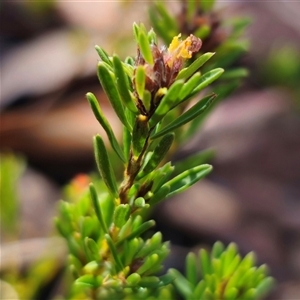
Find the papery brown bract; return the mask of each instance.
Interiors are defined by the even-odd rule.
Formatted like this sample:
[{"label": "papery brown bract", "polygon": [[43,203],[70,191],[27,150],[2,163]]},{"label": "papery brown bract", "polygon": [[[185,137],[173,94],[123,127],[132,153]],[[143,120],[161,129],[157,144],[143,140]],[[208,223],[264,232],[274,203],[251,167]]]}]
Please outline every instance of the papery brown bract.
[{"label": "papery brown bract", "polygon": [[198,52],[202,45],[202,40],[192,35],[192,34],[183,41],[180,39],[181,35],[179,34],[178,36],[174,37],[168,49],[164,48],[159,49],[155,43],[150,45],[154,63],[153,65],[146,63],[139,48],[137,50],[137,56],[135,62],[136,67],[134,71],[133,82],[134,91],[139,103],[142,103],[142,99],[138,99],[138,94],[135,87],[135,74],[137,66],[144,66],[146,76],[145,83],[145,89],[151,93],[151,99],[156,99],[155,104],[152,100],[150,112],[146,112],[144,107],[141,112],[144,113],[151,114],[159,102],[156,92],[161,88],[169,88],[175,80],[179,72],[183,67],[185,60],[191,58],[193,54]]}]

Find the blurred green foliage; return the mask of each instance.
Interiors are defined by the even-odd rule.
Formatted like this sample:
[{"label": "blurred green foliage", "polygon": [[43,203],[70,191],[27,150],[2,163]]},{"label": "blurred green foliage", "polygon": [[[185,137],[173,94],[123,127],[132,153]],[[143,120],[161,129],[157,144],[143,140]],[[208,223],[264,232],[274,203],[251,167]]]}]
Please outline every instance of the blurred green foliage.
[{"label": "blurred green foliage", "polygon": [[23,159],[10,153],[1,153],[0,160],[1,161],[0,168],[0,193],[1,205],[0,214],[1,230],[1,234],[4,235],[4,240],[13,240],[17,239],[19,232],[18,233],[19,227],[18,229],[19,224],[18,220],[19,216],[19,208],[18,181],[23,172],[25,168],[25,163]]}]

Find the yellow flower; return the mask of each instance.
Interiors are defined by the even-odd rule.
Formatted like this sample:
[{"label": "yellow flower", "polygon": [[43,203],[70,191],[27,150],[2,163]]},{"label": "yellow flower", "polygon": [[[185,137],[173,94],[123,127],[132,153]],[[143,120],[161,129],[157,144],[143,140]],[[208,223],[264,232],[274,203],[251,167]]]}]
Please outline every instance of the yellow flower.
[{"label": "yellow flower", "polygon": [[169,46],[168,50],[174,57],[179,58],[179,57],[186,58],[191,58],[192,52],[188,50],[191,45],[192,42],[190,37],[189,37],[183,41],[180,39],[181,35],[180,33],[179,35],[174,37],[170,45]]}]

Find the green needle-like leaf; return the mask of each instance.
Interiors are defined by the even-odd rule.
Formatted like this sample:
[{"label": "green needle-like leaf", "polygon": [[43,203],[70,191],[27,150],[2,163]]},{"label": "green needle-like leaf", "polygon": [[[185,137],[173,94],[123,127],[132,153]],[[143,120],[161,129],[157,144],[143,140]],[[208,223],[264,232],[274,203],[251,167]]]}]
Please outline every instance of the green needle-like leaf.
[{"label": "green needle-like leaf", "polygon": [[130,150],[132,139],[131,133],[129,131],[126,127],[123,127],[123,144],[125,160],[128,161],[129,159],[130,154]]},{"label": "green needle-like leaf", "polygon": [[136,272],[141,275],[143,274],[155,265],[160,261],[158,254],[154,253],[146,257],[145,262],[140,266]]},{"label": "green needle-like leaf", "polygon": [[118,192],[117,185],[115,177],[106,149],[105,145],[102,139],[98,134],[94,138],[94,145],[95,157],[98,169],[102,178],[108,189],[114,198],[117,199],[118,197]]},{"label": "green needle-like leaf", "polygon": [[256,293],[256,298],[261,298],[263,297],[274,287],[275,281],[272,277],[267,277],[257,286]]},{"label": "green needle-like leaf", "polygon": [[139,38],[138,40],[140,28],[138,24],[135,22],[133,24],[133,33],[137,44],[139,42]]},{"label": "green needle-like leaf", "polygon": [[126,117],[122,101],[121,99],[115,83],[115,79],[113,75],[107,68],[104,64],[100,62],[98,65],[98,76],[101,84],[113,108],[120,120],[123,124],[125,126],[131,131],[131,127]]},{"label": "green needle-like leaf", "polygon": [[160,282],[159,277],[155,276],[143,276],[140,282],[139,281],[139,286],[144,287],[150,288],[154,289],[158,287]]},{"label": "green needle-like leaf", "polygon": [[120,59],[117,55],[113,55],[114,72],[115,70],[117,88],[123,102],[132,112],[137,113],[138,113],[138,110],[135,104],[129,91],[128,78],[124,70],[123,65]]},{"label": "green needle-like leaf", "polygon": [[224,69],[220,68],[216,68],[202,75],[198,85],[192,92],[189,96],[189,98],[195,95],[201,91],[203,89],[220,77],[224,71]]},{"label": "green needle-like leaf", "polygon": [[186,68],[182,69],[179,73],[176,79],[176,80],[189,78],[191,76],[205,63],[216,53],[208,52],[207,52],[196,59],[191,65]]},{"label": "green needle-like leaf", "polygon": [[154,30],[152,29],[154,28],[151,28],[148,33],[148,40],[150,44],[155,44],[157,45],[158,43],[156,34]]},{"label": "green needle-like leaf", "polygon": [[180,116],[168,125],[162,129],[152,136],[150,137],[153,139],[160,137],[184,125],[194,119],[201,114],[211,105],[212,102],[216,97],[215,93],[206,97],[201,100],[187,111]]},{"label": "green needle-like leaf", "polygon": [[[243,296],[243,299],[249,300],[253,300],[257,299],[256,294],[256,289],[254,288],[250,288],[252,289],[247,290]],[[226,297],[226,294],[225,295]]]},{"label": "green needle-like leaf", "polygon": [[212,170],[212,166],[211,165],[203,164],[205,165],[198,166],[187,170],[179,175],[178,175],[169,181],[164,185],[166,185],[170,186],[170,191],[168,195],[168,197],[172,196],[181,192],[185,190],[204,177],[209,174]]},{"label": "green needle-like leaf", "polygon": [[174,31],[176,32],[170,31],[169,31],[164,22],[164,21],[158,13],[156,8],[154,5],[149,8],[149,17],[151,21],[152,26],[157,34],[159,36],[163,39],[166,44],[170,43],[173,37],[177,32],[178,34],[178,30]]},{"label": "green needle-like leaf", "polygon": [[185,83],[180,91],[179,96],[180,101],[181,101],[187,98],[186,97],[190,96],[189,95],[196,87],[197,86],[199,81],[200,81],[201,76],[200,72],[197,72]]},{"label": "green needle-like leaf", "polygon": [[155,226],[155,222],[154,220],[150,220],[146,222],[145,222],[136,229],[134,230],[129,234],[123,238],[118,241],[117,244],[118,245],[119,245],[125,241],[125,240],[129,240],[135,238],[135,237],[139,237],[140,235],[148,230],[154,226]]},{"label": "green needle-like leaf", "polygon": [[194,290],[194,291],[193,295],[191,299],[203,299],[203,294],[205,290],[206,286],[206,284],[204,280],[201,280],[197,285],[195,289]]},{"label": "green needle-like leaf", "polygon": [[141,276],[137,273],[133,273],[129,275],[126,279],[127,283],[131,286],[135,286],[140,282],[141,278]]},{"label": "green needle-like leaf", "polygon": [[179,293],[185,298],[183,299],[189,299],[191,296],[193,292],[193,287],[191,283],[178,271],[175,269],[171,269],[170,268],[169,273],[173,275],[175,279],[174,282],[174,284]]},{"label": "green needle-like leaf", "polygon": [[96,215],[99,221],[102,228],[103,232],[107,233],[108,231],[108,229],[104,220],[100,203],[98,197],[97,192],[93,184],[90,184],[89,188],[92,202],[95,210]]},{"label": "green needle-like leaf", "polygon": [[86,246],[89,250],[92,256],[94,261],[100,262],[101,260],[101,258],[99,254],[99,247],[96,242],[92,239],[88,237],[86,237],[84,241],[85,241]]},{"label": "green needle-like leaf", "polygon": [[178,23],[176,19],[170,15],[167,9],[164,4],[156,2],[155,5],[155,7],[160,16],[165,31],[170,32],[168,33],[172,36],[176,35],[179,31],[179,28]]},{"label": "green needle-like leaf", "polygon": [[179,104],[179,100],[178,102],[179,97],[179,93],[182,88],[184,84],[184,80],[177,80],[179,81],[175,81],[169,89],[166,94],[162,99],[151,118],[149,122],[151,128],[155,126],[169,111],[177,105]]},{"label": "green needle-like leaf", "polygon": [[129,204],[122,204],[117,206],[114,212],[114,224],[119,228],[120,228],[126,223],[130,216],[130,208]]},{"label": "green needle-like leaf", "polygon": [[89,102],[93,112],[96,118],[105,131],[112,147],[121,160],[125,163],[126,161],[121,148],[119,144],[109,123],[105,117],[97,100],[94,94],[88,92],[86,96]]},{"label": "green needle-like leaf", "polygon": [[90,288],[94,288],[96,283],[96,281],[94,275],[90,274],[85,274],[87,275],[84,275],[78,278],[75,282],[75,284],[82,285]]},{"label": "green needle-like leaf", "polygon": [[105,238],[110,249],[112,255],[115,261],[116,265],[117,273],[123,270],[124,268],[124,267],[121,261],[117,252],[117,250],[112,239],[111,238],[109,234],[105,234]]},{"label": "green needle-like leaf", "polygon": [[200,264],[200,268],[203,279],[206,275],[211,274],[211,265],[210,258],[206,250],[205,249],[201,249],[199,252]]},{"label": "green needle-like leaf", "polygon": [[160,189],[162,185],[168,181],[170,177],[174,170],[174,166],[171,165],[171,162],[168,162],[163,166],[158,169],[154,172],[152,173],[153,175],[151,179],[153,180],[153,184],[152,189],[153,193],[155,193]]},{"label": "green needle-like leaf", "polygon": [[214,243],[212,250],[212,257],[215,258],[219,258],[224,251],[224,246],[221,242],[217,241],[218,242]]},{"label": "green needle-like leaf", "polygon": [[109,56],[105,51],[105,50],[98,46],[95,46],[95,48],[98,54],[102,61],[111,66],[113,65],[110,59],[109,60]]},{"label": "green needle-like leaf", "polygon": [[156,168],[163,159],[169,150],[173,142],[174,138],[174,133],[169,133],[164,136],[154,150],[152,155],[148,162],[143,169],[141,174],[140,178],[148,174]]},{"label": "green needle-like leaf", "polygon": [[136,68],[135,79],[135,84],[136,90],[138,94],[140,99],[143,99],[144,95],[145,85],[146,76],[144,67],[141,65]]},{"label": "green needle-like leaf", "polygon": [[155,192],[154,194],[150,199],[149,203],[150,205],[154,205],[164,200],[165,200],[169,193],[171,188],[169,185],[163,185],[160,189]]},{"label": "green needle-like leaf", "polygon": [[138,238],[134,238],[134,239],[124,241],[123,250],[123,261],[125,266],[130,265],[132,262],[136,257],[136,253],[140,250],[144,243],[141,237]]},{"label": "green needle-like leaf", "polygon": [[143,30],[142,31],[140,27],[138,38],[138,42],[140,49],[141,53],[148,64],[153,65],[154,63],[153,57],[152,54],[151,47],[149,43],[148,38],[146,31]]},{"label": "green needle-like leaf", "polygon": [[194,288],[195,288],[198,282],[197,265],[196,256],[194,253],[190,252],[187,256],[186,259],[186,277],[187,279],[193,287]]},{"label": "green needle-like leaf", "polygon": [[[228,289],[225,294],[225,299],[232,300],[233,300],[237,299],[238,293],[239,292],[237,288],[233,287],[229,289]],[[251,300],[248,298],[244,298],[243,296],[243,299],[247,300]]]},{"label": "green needle-like leaf", "polygon": [[158,249],[161,248],[162,238],[162,234],[159,232],[157,232],[151,237],[152,238],[147,240],[143,247],[136,255],[137,258],[141,257],[141,258],[146,256]]},{"label": "green needle-like leaf", "polygon": [[140,114],[140,115],[137,116],[134,127],[133,126],[132,140],[132,144],[133,154],[137,157],[138,157],[144,148],[146,142],[148,137],[149,132],[149,128],[148,119],[146,116]]}]

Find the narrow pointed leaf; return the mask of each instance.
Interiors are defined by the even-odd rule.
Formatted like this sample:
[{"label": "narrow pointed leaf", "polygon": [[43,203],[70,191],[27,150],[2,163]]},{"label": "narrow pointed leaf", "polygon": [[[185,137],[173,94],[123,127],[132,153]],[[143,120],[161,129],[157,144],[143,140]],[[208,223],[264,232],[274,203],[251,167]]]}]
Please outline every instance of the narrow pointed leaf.
[{"label": "narrow pointed leaf", "polygon": [[131,134],[126,127],[123,127],[123,143],[124,153],[125,161],[128,162],[130,153],[130,149],[132,138]]},{"label": "narrow pointed leaf", "polygon": [[175,277],[174,283],[173,283],[178,291],[184,298],[185,299],[189,299],[191,296],[193,292],[193,288],[191,284],[180,272],[175,269],[170,269],[169,272],[171,274]]},{"label": "narrow pointed leaf", "polygon": [[170,133],[166,135],[161,139],[161,140],[154,150],[152,155],[148,162],[143,169],[142,174],[142,176],[148,174],[156,168],[163,159],[168,152],[173,142],[174,138],[174,133]]},{"label": "narrow pointed leaf", "polygon": [[89,102],[93,112],[96,118],[105,131],[107,135],[111,145],[113,149],[119,157],[123,162],[127,162],[126,161],[121,148],[119,144],[109,123],[105,117],[101,108],[95,96],[91,93],[87,93],[87,95],[86,96]]},{"label": "narrow pointed leaf", "polygon": [[212,252],[212,257],[215,258],[219,258],[224,251],[224,245],[219,241],[218,241],[213,245]]},{"label": "narrow pointed leaf", "polygon": [[118,192],[117,185],[115,177],[106,149],[105,145],[102,139],[98,134],[94,138],[94,145],[95,157],[98,169],[102,178],[108,189],[112,195],[115,199],[118,198]]},{"label": "narrow pointed leaf", "polygon": [[123,124],[125,126],[130,130],[131,130],[131,126],[126,118],[123,105],[119,93],[115,84],[115,79],[114,77],[106,67],[100,62],[98,65],[98,76],[101,84],[113,108],[120,120]]},{"label": "narrow pointed leaf", "polygon": [[150,137],[153,139],[160,137],[184,125],[197,117],[205,111],[211,104],[216,97],[215,93],[206,97],[201,100],[187,111],[180,116],[168,125],[162,129],[152,136]]},{"label": "narrow pointed leaf", "polygon": [[181,70],[178,75],[176,79],[176,80],[189,78],[191,76],[205,63],[216,53],[208,52],[202,55],[194,61],[191,65],[186,68]]},{"label": "narrow pointed leaf", "polygon": [[128,241],[127,240],[125,241],[123,246],[124,248],[123,253],[123,257],[124,265],[126,266],[132,263],[133,259],[136,257],[136,253],[143,247],[143,240],[140,238],[135,238]]},{"label": "narrow pointed leaf", "polygon": [[85,240],[86,247],[88,248],[92,256],[93,256],[93,260],[100,262],[101,260],[101,258],[99,254],[99,247],[96,242],[92,239],[88,237],[86,237]]},{"label": "narrow pointed leaf", "polygon": [[139,30],[138,40],[139,44],[140,50],[145,60],[148,64],[153,65],[154,62],[152,54],[151,47],[148,40],[148,37],[145,31],[143,30]]},{"label": "narrow pointed leaf", "polygon": [[129,56],[125,58],[124,62],[129,65],[133,67],[135,64],[135,60],[131,57]]},{"label": "narrow pointed leaf", "polygon": [[117,252],[117,250],[109,234],[105,234],[105,238],[110,249],[112,255],[115,261],[116,265],[117,272],[123,271],[124,267]]},{"label": "narrow pointed leaf", "polygon": [[148,137],[149,131],[148,118],[145,116],[140,114],[136,119],[135,124],[133,128],[132,141],[132,145],[133,153],[137,158],[142,151],[145,145],[146,141]]},{"label": "narrow pointed leaf", "polygon": [[144,287],[146,287],[150,289],[152,288],[153,289],[157,288],[160,282],[159,278],[156,276],[142,276],[142,278],[139,283],[139,286]]},{"label": "narrow pointed leaf", "polygon": [[189,96],[190,97],[194,96],[195,95],[201,91],[203,89],[220,77],[223,74],[224,70],[225,69],[220,68],[216,68],[202,75],[198,85],[192,92]]},{"label": "narrow pointed leaf", "polygon": [[141,97],[144,106],[146,110],[146,111],[150,111],[152,99],[152,95],[151,94],[148,90],[144,90],[143,95],[142,99]]},{"label": "narrow pointed leaf", "polygon": [[152,268],[154,264],[155,264],[159,261],[159,257],[158,254],[154,253],[149,256],[147,256],[144,263],[140,266],[136,272],[141,275],[143,274],[151,268]]},{"label": "narrow pointed leaf", "polygon": [[211,263],[209,255],[205,249],[201,249],[199,252],[200,264],[200,268],[203,279],[206,275],[211,274]]},{"label": "narrow pointed leaf", "polygon": [[145,84],[146,76],[144,67],[141,65],[136,68],[135,77],[135,87],[140,99],[143,99],[145,87]]},{"label": "narrow pointed leaf", "polygon": [[140,30],[139,26],[135,21],[133,24],[133,31],[135,38],[135,39],[138,44],[139,40],[138,41],[139,34],[139,30]]},{"label": "narrow pointed leaf", "polygon": [[194,299],[203,299],[203,294],[205,290],[206,286],[206,285],[205,281],[201,280],[197,285],[195,289],[194,288],[194,292],[193,295]]},{"label": "narrow pointed leaf", "polygon": [[256,300],[258,298],[262,298],[274,287],[275,283],[275,282],[274,278],[271,277],[267,277],[257,286],[255,295]]},{"label": "narrow pointed leaf", "polygon": [[[233,300],[237,299],[238,293],[239,292],[237,288],[233,287],[229,289],[228,289],[225,294],[225,299],[232,300]],[[250,300],[250,299],[242,297],[244,298],[242,299],[249,300]]]},{"label": "narrow pointed leaf", "polygon": [[128,220],[130,216],[130,208],[129,204],[122,204],[117,206],[114,212],[114,224],[119,228],[121,228]]},{"label": "narrow pointed leaf", "polygon": [[155,226],[155,222],[154,220],[150,220],[146,222],[145,222],[134,230],[129,234],[123,238],[118,241],[117,244],[118,246],[126,240],[130,240],[136,237],[139,237],[140,235],[154,226]]},{"label": "narrow pointed leaf", "polygon": [[178,23],[176,19],[170,15],[167,9],[164,4],[160,3],[155,3],[155,7],[160,15],[165,28],[167,31],[172,32],[172,36],[177,35],[175,34],[179,32]]},{"label": "narrow pointed leaf", "polygon": [[166,164],[155,171],[152,177],[153,182],[152,191],[155,193],[160,189],[162,185],[168,181],[171,175],[174,171],[174,166],[171,165],[171,162],[166,163]]},{"label": "narrow pointed leaf", "polygon": [[182,88],[185,82],[181,80],[177,80],[179,81],[174,82],[167,92],[165,96],[164,96],[156,109],[154,113],[151,117],[149,123],[150,121],[150,127],[154,127],[170,110],[171,109],[177,105],[175,104],[179,104],[178,97],[179,93]]},{"label": "narrow pointed leaf", "polygon": [[133,273],[129,275],[126,279],[126,280],[129,285],[136,286],[139,282],[141,280],[141,276],[137,273]]},{"label": "narrow pointed leaf", "polygon": [[149,206],[149,204],[146,204],[145,199],[142,197],[138,197],[138,198],[134,200],[134,206],[138,208],[143,208],[147,206]]},{"label": "narrow pointed leaf", "polygon": [[188,97],[191,92],[195,89],[198,84],[199,80],[201,77],[201,76],[200,72],[196,72],[198,73],[193,74],[193,76],[185,83],[180,91],[179,96],[180,101],[184,100],[187,96]]},{"label": "narrow pointed leaf", "polygon": [[105,50],[98,46],[95,46],[95,48],[98,54],[102,61],[106,63],[111,66],[112,66],[112,63],[110,59],[109,60],[109,56],[105,51]]},{"label": "narrow pointed leaf", "polygon": [[75,284],[78,285],[82,285],[90,288],[94,288],[96,283],[96,281],[94,275],[90,274],[87,274],[82,276],[77,279],[76,278]]},{"label": "narrow pointed leaf", "polygon": [[154,193],[154,194],[150,199],[149,204],[152,205],[158,204],[160,202],[164,200],[165,200],[168,195],[170,191],[171,187],[167,185],[163,185],[159,190]]},{"label": "narrow pointed leaf", "polygon": [[114,72],[115,70],[117,88],[123,102],[127,107],[129,109],[133,112],[137,114],[138,110],[135,104],[132,99],[131,95],[129,91],[128,78],[124,70],[123,65],[120,59],[117,55],[113,55]]},{"label": "narrow pointed leaf", "polygon": [[108,229],[104,220],[102,212],[101,205],[98,198],[97,192],[93,184],[90,184],[89,188],[92,202],[95,210],[96,215],[99,221],[103,231],[106,233],[108,232]]},{"label": "narrow pointed leaf", "polygon": [[172,196],[181,192],[185,190],[204,177],[209,174],[212,170],[212,166],[210,165],[205,164],[205,165],[198,166],[187,170],[179,175],[178,175],[166,183],[166,185],[170,186],[170,191],[168,195],[168,197]]},{"label": "narrow pointed leaf", "polygon": [[197,266],[197,262],[195,253],[189,252],[186,258],[186,277],[187,279],[193,287],[194,288],[195,288],[199,280],[198,281]]},{"label": "narrow pointed leaf", "polygon": [[152,29],[154,28],[151,28],[148,33],[148,40],[150,44],[155,44],[157,45],[158,43],[157,36],[154,30]]},{"label": "narrow pointed leaf", "polygon": [[179,32],[177,30],[174,34],[172,31],[166,30],[165,24],[164,21],[158,13],[157,10],[154,5],[149,7],[149,17],[151,21],[152,26],[157,34],[157,35],[161,37],[166,44],[170,42],[175,34]]},{"label": "narrow pointed leaf", "polygon": [[148,239],[141,250],[137,253],[136,257],[144,257],[148,255],[152,252],[160,248],[161,247],[162,239],[162,235],[160,232],[156,232],[151,238],[152,239]]}]

